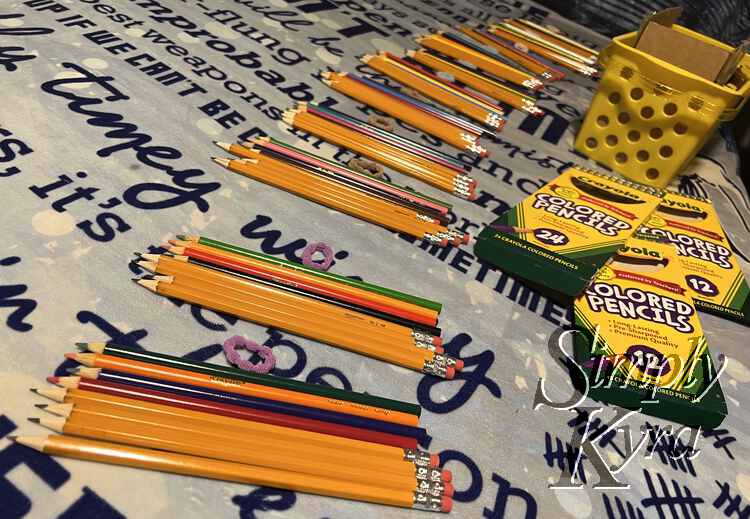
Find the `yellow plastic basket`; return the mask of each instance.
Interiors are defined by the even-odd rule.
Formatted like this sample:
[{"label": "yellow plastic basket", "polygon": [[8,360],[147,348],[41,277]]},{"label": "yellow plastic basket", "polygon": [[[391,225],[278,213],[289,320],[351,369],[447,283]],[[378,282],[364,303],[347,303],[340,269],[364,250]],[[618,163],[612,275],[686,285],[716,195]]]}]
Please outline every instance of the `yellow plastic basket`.
[{"label": "yellow plastic basket", "polygon": [[[716,129],[720,121],[733,120],[747,98],[750,90],[750,55],[745,55],[740,63],[742,83],[738,88],[716,84],[636,49],[632,45],[636,36],[636,31],[614,38],[611,44],[601,52],[599,60],[606,69],[575,142],[575,148],[588,157],[636,181],[658,187],[664,187],[696,155]],[[674,29],[695,38],[731,51],[731,47],[678,25],[673,25]]]}]

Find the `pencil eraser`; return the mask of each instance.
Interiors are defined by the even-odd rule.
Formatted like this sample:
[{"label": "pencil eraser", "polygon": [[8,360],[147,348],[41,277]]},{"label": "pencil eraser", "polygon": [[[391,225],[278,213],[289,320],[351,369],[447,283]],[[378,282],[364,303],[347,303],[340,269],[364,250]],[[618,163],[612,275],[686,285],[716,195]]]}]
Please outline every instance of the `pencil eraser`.
[{"label": "pencil eraser", "polygon": [[443,347],[439,346],[435,346],[435,353],[438,354],[444,354],[445,351]]},{"label": "pencil eraser", "polygon": [[450,483],[445,483],[444,486],[444,496],[448,496],[446,497],[452,498],[454,494],[454,488],[452,484]]},{"label": "pencil eraser", "polygon": [[457,371],[461,371],[463,369],[464,365],[464,361],[460,359],[456,359],[455,362],[455,368]]},{"label": "pencil eraser", "polygon": [[452,367],[446,367],[446,374],[445,378],[449,380],[453,379],[455,376],[455,369]]},{"label": "pencil eraser", "polygon": [[439,457],[437,454],[431,454],[430,457],[430,467],[438,467],[440,462]]},{"label": "pencil eraser", "polygon": [[449,513],[452,509],[452,505],[453,501],[450,496],[443,495],[441,499],[441,511],[447,513]]},{"label": "pencil eraser", "polygon": [[48,376],[46,380],[51,383],[53,384],[57,384],[59,381],[59,377],[55,376]]},{"label": "pencil eraser", "polygon": [[432,344],[438,346],[442,346],[443,344],[442,338],[438,336],[433,336],[431,340]]},{"label": "pencil eraser", "polygon": [[452,472],[447,469],[443,469],[441,475],[444,482],[451,482],[452,480]]}]

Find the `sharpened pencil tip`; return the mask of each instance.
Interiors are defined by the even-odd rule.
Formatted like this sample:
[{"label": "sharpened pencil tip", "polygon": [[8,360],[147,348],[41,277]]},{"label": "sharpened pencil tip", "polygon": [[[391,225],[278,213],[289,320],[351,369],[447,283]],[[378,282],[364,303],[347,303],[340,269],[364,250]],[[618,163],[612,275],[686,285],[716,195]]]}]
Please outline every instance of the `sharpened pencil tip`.
[{"label": "sharpened pencil tip", "polygon": [[27,418],[27,420],[32,423],[38,424],[40,423],[40,419],[35,417],[31,417]]},{"label": "sharpened pencil tip", "polygon": [[55,376],[48,376],[46,380],[51,383],[56,384],[60,383],[59,382],[59,377]]},{"label": "sharpened pencil tip", "polygon": [[38,394],[38,389],[36,388],[30,388],[30,391],[36,394]]},{"label": "sharpened pencil tip", "polygon": [[142,255],[142,253],[140,252],[135,251],[133,254],[138,257],[140,258]]},{"label": "sharpened pencil tip", "polygon": [[69,352],[64,354],[65,358],[68,359],[73,360],[77,360],[77,353]]},{"label": "sharpened pencil tip", "polygon": [[18,437],[17,435],[10,435],[5,437],[10,441],[11,441],[15,442]]},{"label": "sharpened pencil tip", "polygon": [[36,408],[44,410],[45,409],[48,407],[48,404],[35,404],[35,406]]},{"label": "sharpened pencil tip", "polygon": [[226,158],[216,157],[211,157],[212,160],[216,163],[224,167],[228,167],[230,162],[230,160]]}]

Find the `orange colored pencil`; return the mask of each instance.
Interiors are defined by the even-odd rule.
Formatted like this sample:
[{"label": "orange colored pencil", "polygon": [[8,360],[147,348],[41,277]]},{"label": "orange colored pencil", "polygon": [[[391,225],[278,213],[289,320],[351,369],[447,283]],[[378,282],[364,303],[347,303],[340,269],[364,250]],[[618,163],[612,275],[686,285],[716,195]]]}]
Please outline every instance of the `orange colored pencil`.
[{"label": "orange colored pencil", "polygon": [[109,355],[89,353],[68,353],[66,357],[87,366],[118,371],[135,375],[220,390],[258,398],[262,398],[344,413],[411,426],[418,426],[418,417],[405,413],[331,398],[327,398],[231,379],[223,379],[201,373],[181,370]]}]

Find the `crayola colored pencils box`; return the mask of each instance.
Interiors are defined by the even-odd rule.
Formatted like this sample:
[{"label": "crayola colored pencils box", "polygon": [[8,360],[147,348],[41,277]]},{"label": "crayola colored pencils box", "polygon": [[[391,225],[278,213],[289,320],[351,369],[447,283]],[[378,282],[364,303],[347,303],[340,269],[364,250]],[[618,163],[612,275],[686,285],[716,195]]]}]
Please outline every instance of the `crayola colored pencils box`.
[{"label": "crayola colored pencils box", "polygon": [[652,215],[638,232],[659,240],[671,243],[675,246],[685,277],[685,283],[698,309],[750,325],[750,291],[742,271],[728,241],[712,204],[707,200],[669,192],[665,196]]},{"label": "crayola colored pencils box", "polygon": [[660,201],[663,191],[579,167],[572,167],[501,216],[479,234],[475,248],[478,257],[554,295],[561,294],[571,299],[583,291],[599,268],[614,253],[651,213]]},{"label": "crayola colored pencils box", "polygon": [[574,340],[575,361],[582,367],[589,384],[588,395],[593,398],[691,426],[717,427],[727,414],[726,405],[695,307],[684,285],[684,275],[674,246],[634,237],[628,240],[598,272],[586,291],[574,302],[574,322],[578,331]]}]

